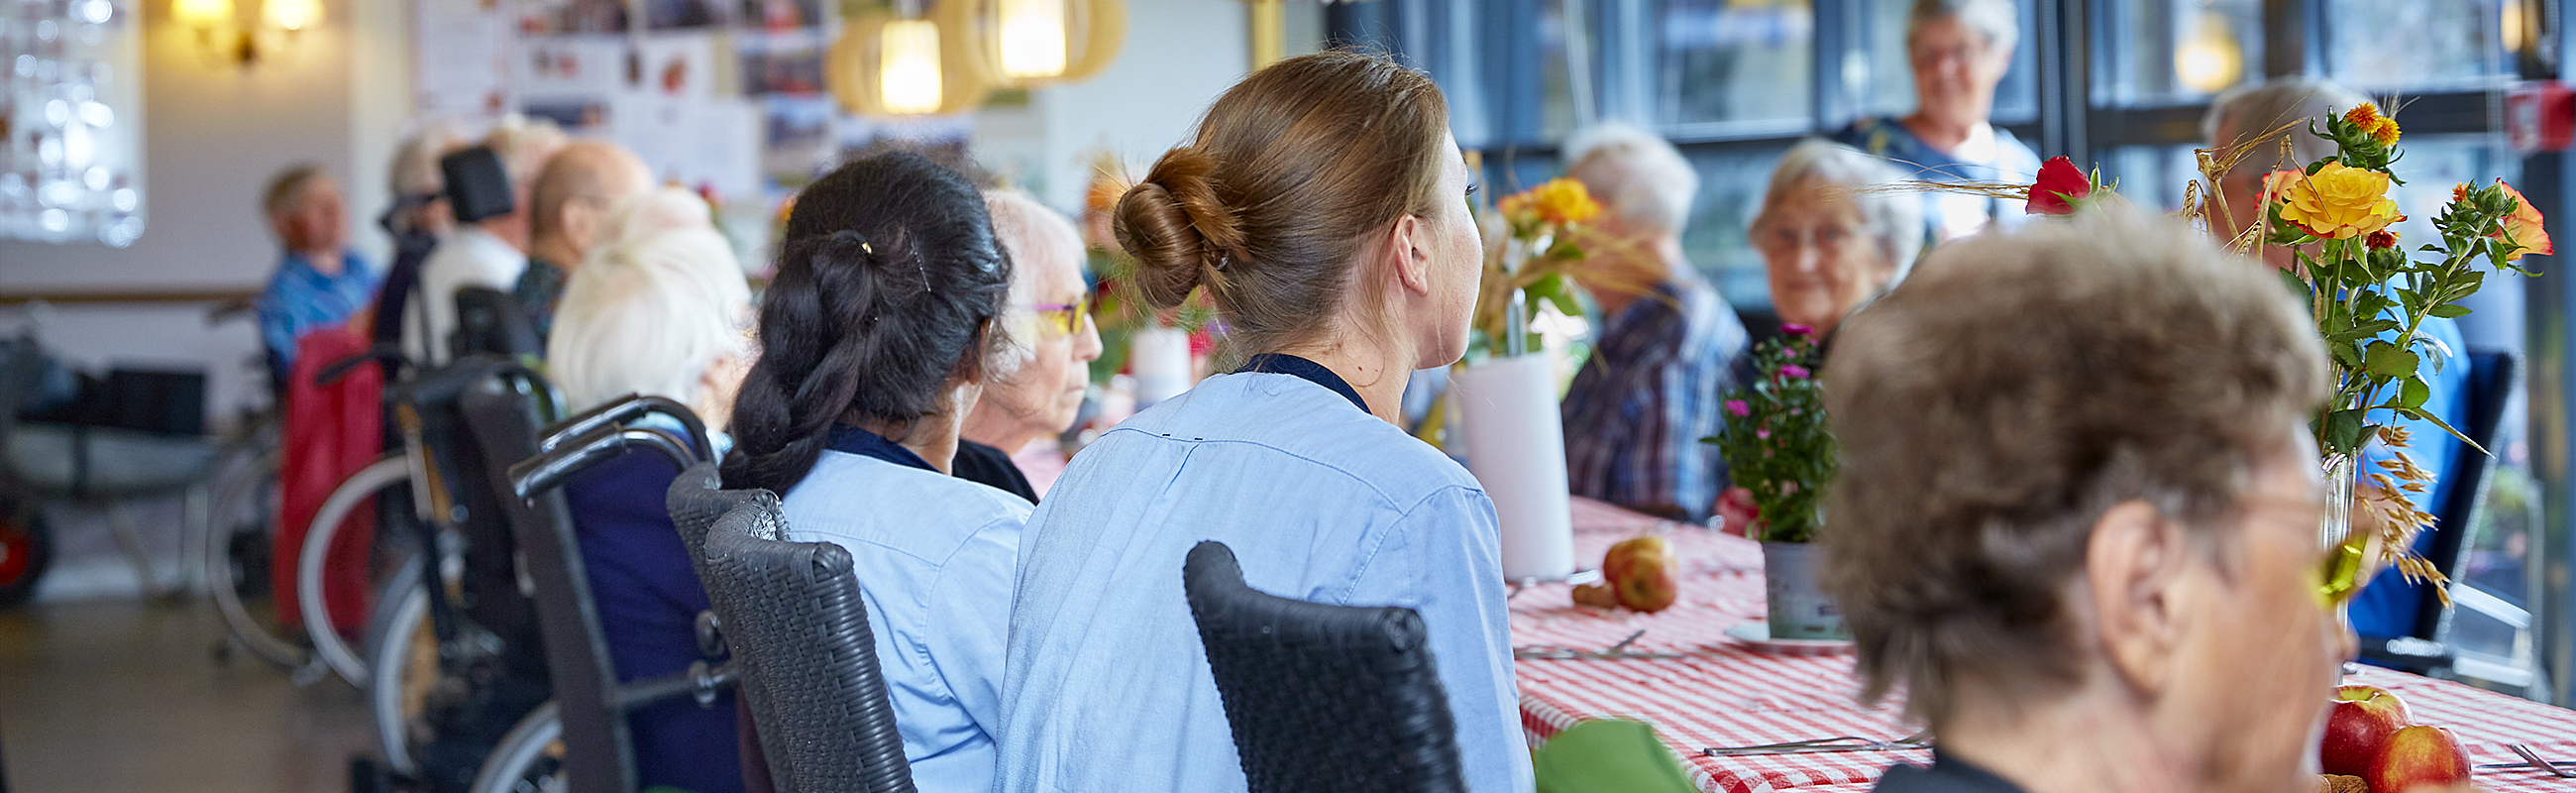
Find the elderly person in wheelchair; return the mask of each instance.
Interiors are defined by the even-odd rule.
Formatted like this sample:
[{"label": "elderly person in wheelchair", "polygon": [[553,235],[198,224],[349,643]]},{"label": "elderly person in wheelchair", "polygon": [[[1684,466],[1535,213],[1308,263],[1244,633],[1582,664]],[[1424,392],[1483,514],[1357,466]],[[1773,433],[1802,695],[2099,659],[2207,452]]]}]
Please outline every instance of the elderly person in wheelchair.
[{"label": "elderly person in wheelchair", "polygon": [[[750,294],[740,265],[726,239],[705,224],[705,204],[683,190],[650,194],[631,210],[620,240],[593,255],[570,278],[549,339],[550,369],[573,409],[584,410],[629,394],[665,397],[687,406],[703,419],[719,454],[728,445],[722,434],[749,360],[743,329],[750,316]],[[678,472],[669,458],[649,449],[636,449],[573,477],[562,489],[618,678],[629,681],[682,671],[700,657],[695,618],[710,605],[664,505],[663,495]],[[632,710],[628,719],[640,788],[664,785],[702,793],[742,790],[731,692],[710,708],[681,698]]]}]

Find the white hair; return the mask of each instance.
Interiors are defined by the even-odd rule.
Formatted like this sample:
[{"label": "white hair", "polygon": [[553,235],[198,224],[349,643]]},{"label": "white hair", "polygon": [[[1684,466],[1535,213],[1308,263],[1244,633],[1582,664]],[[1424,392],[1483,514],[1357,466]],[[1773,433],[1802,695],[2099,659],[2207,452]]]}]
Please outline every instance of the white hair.
[{"label": "white hair", "polygon": [[1862,192],[1862,188],[1899,182],[1907,177],[1890,163],[1845,145],[1811,137],[1790,148],[1776,167],[1752,226],[1758,230],[1771,216],[1776,205],[1790,193],[1813,181],[1826,188],[1841,191],[1853,200],[1863,215],[1866,230],[1877,242],[1883,255],[1893,264],[1893,274],[1883,289],[1892,288],[1907,275],[1921,250],[1926,234],[1923,217],[1924,202],[1917,195],[1881,192]]},{"label": "white hair", "polygon": [[462,146],[462,137],[452,122],[442,120],[429,123],[403,142],[399,148],[389,170],[389,187],[396,196],[440,193],[444,188],[443,174],[440,168],[441,157]]},{"label": "white hair", "polygon": [[1909,43],[1925,25],[1953,17],[1986,38],[1989,48],[2008,49],[2017,43],[2019,31],[2019,10],[2014,0],[1916,0],[1909,18],[1907,37]]},{"label": "white hair", "polygon": [[[2278,77],[2257,85],[2235,87],[2217,97],[2203,117],[2202,137],[2217,146],[2234,145],[2238,140],[2216,140],[2223,130],[2244,141],[2286,125],[2294,125],[2289,137],[2296,162],[2287,166],[2296,169],[2336,153],[2336,145],[2309,132],[2304,120],[2316,120],[2320,129],[2326,116],[2368,101],[2362,94],[2328,81],[2298,77]],[[2278,149],[2276,144],[2249,152],[2246,162],[2267,172],[2275,167]]]},{"label": "white hair", "polygon": [[614,220],[613,232],[609,239],[615,241],[632,240],[665,231],[688,229],[715,230],[712,207],[696,193],[681,187],[662,187],[636,197],[622,209]]},{"label": "white hair", "polygon": [[1037,281],[1042,268],[1053,262],[1063,262],[1079,273],[1086,249],[1078,229],[1067,218],[1021,190],[989,190],[983,193],[995,238],[1013,264],[1008,306],[1002,316],[1008,342],[986,365],[997,376],[1009,376],[1036,357],[1032,342],[1039,332],[1037,316],[1030,307],[1036,300]]},{"label": "white hair", "polygon": [[1567,174],[1580,182],[1611,212],[1633,228],[1679,234],[1686,227],[1700,181],[1696,170],[1670,143],[1654,133],[1627,122],[1610,121],[1579,131],[1568,140],[1564,150]]},{"label": "white hair", "polygon": [[724,356],[745,354],[748,346],[743,331],[750,309],[750,290],[731,247],[722,235],[708,228],[680,228],[652,232],[619,241],[590,256],[570,277],[549,338],[548,349],[550,371],[570,402],[582,410],[630,393],[666,397],[691,406],[699,403],[702,375]]}]

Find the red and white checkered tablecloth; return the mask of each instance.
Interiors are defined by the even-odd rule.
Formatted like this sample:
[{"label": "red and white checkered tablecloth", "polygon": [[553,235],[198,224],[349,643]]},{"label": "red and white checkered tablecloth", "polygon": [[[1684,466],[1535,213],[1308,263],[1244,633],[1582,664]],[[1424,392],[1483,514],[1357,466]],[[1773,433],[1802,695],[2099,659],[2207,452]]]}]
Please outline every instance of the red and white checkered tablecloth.
[{"label": "red and white checkered tablecloth", "polygon": [[[1762,618],[1765,609],[1759,544],[1691,525],[1666,522],[1579,497],[1573,504],[1578,558],[1597,561],[1610,544],[1661,524],[1684,569],[1676,605],[1653,615],[1572,605],[1566,584],[1538,585],[1515,595],[1510,612],[1515,645],[1604,650],[1642,629],[1629,651],[1686,654],[1676,659],[1565,660],[1529,659],[1517,661],[1523,723],[1536,742],[1585,719],[1622,718],[1648,722],[1675,751],[1700,789],[1722,793],[1862,793],[1890,762],[1929,763],[1928,750],[1707,757],[1699,749],[1851,736],[1895,740],[1915,733],[1893,702],[1866,709],[1858,704],[1850,656],[1792,657],[1755,652],[1722,636],[1726,627]],[[2529,743],[2546,757],[2576,757],[2576,712],[2416,675],[2369,668],[2347,680],[2398,691],[2421,722],[2454,728],[2476,763],[2515,762],[2504,743]],[[2479,772],[2478,788],[2498,792],[2576,790],[2576,784],[2530,771]]]}]

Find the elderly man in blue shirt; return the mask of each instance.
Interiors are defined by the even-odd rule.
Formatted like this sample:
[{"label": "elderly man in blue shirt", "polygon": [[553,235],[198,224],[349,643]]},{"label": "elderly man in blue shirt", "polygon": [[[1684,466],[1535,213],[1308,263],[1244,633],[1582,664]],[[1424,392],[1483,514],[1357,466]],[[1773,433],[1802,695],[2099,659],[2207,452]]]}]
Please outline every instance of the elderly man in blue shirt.
[{"label": "elderly man in blue shirt", "polygon": [[1680,240],[1699,183],[1695,170],[1668,142],[1638,127],[1613,122],[1578,133],[1567,147],[1568,176],[1581,182],[1608,210],[1594,226],[1600,240],[1588,254],[1582,281],[1601,309],[1603,326],[1590,359],[1577,374],[1561,405],[1571,492],[1668,518],[1706,519],[1721,489],[1722,470],[1714,447],[1700,442],[1720,428],[1720,395],[1733,388],[1729,365],[1747,345],[1747,331],[1728,303],[1702,279],[1682,253]]},{"label": "elderly man in blue shirt", "polygon": [[284,251],[279,265],[255,305],[274,390],[282,399],[286,389],[285,379],[294,367],[298,340],[313,330],[344,325],[365,325],[382,276],[347,246],[349,239],[346,204],[338,184],[320,165],[307,163],[291,166],[272,178],[263,196],[263,212]]},{"label": "elderly man in blue shirt", "polygon": [[[2332,83],[2302,78],[2280,78],[2219,96],[2203,122],[2212,146],[2232,145],[2303,119],[2322,119],[2368,100],[2357,93]],[[2455,428],[2465,427],[2470,366],[2460,328],[2451,318],[2427,318],[2419,330],[2447,353],[2424,356],[2417,374],[2430,386],[2430,396],[2421,409]],[[2411,446],[2402,452],[2435,477],[2432,487],[2406,495],[2418,511],[2433,512],[2477,453],[2429,421],[2401,417],[2384,408],[2369,415],[2373,422],[2407,429]],[[2429,595],[2424,584],[2407,581],[2399,570],[2382,570],[2349,605],[2348,614],[2354,631],[2364,638],[2386,639],[2411,635],[2421,600]],[[2272,163],[2274,147],[2267,144],[2222,180],[2219,188],[2233,217],[2228,219],[2231,228],[2214,230],[2225,237],[2247,227],[2258,219],[2261,178],[2276,167],[2300,167],[2333,154],[2335,146],[2298,126],[2289,135],[2296,163]],[[2376,442],[2364,450],[2360,475],[2382,472],[2381,463],[2399,452]],[[2266,252],[2268,262],[2283,269],[2292,266],[2290,251],[2270,247]],[[2435,532],[2466,529],[2438,525],[2418,536],[2416,552],[2427,551]]]}]

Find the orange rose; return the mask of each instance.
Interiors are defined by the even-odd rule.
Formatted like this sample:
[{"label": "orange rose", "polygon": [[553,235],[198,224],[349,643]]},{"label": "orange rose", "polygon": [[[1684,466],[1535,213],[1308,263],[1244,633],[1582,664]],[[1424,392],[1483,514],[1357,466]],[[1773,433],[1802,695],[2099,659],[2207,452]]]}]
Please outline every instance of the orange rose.
[{"label": "orange rose", "polygon": [[2508,262],[2517,260],[2527,254],[2549,255],[2554,253],[2554,246],[2544,227],[2542,214],[2514,188],[2499,181],[2498,186],[2517,202],[2517,207],[2511,214],[2501,219],[2505,234],[2517,247],[2504,258]]}]

